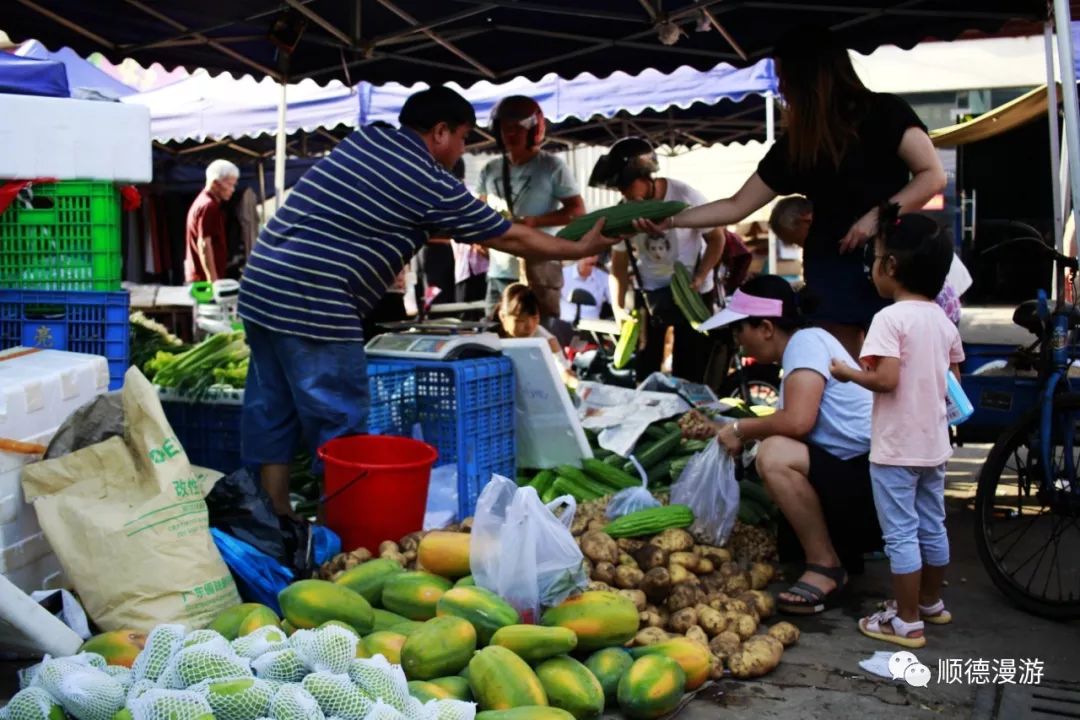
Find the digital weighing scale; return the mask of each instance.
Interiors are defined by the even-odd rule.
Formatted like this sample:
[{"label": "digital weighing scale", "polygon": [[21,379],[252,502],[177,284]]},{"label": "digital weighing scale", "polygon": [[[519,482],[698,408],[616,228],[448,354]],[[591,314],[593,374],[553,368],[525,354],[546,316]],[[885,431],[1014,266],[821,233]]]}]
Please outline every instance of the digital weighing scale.
[{"label": "digital weighing scale", "polygon": [[440,320],[417,324],[406,322],[381,324],[391,331],[371,339],[365,346],[366,353],[374,357],[412,358],[418,360],[441,361],[498,355],[502,353],[502,344],[498,335],[487,331],[492,324],[488,322],[461,322],[450,320]]}]

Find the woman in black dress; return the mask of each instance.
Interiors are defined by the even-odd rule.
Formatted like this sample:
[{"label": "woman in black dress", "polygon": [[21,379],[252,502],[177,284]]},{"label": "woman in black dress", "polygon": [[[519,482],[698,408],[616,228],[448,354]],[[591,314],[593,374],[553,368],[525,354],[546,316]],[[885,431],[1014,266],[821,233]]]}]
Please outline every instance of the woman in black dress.
[{"label": "woman in black dress", "polygon": [[862,247],[877,227],[877,207],[884,199],[900,204],[902,212],[917,211],[946,185],[945,173],[924,125],[904,100],[894,95],[870,92],[856,75],[847,52],[827,29],[808,27],[787,33],[776,46],[775,54],[787,132],[770,149],[756,171],[734,196],[689,209],[660,223],[638,220],[638,230],[656,233],[675,227],[716,227],[738,222],[780,195],[803,194],[813,203],[814,215],[804,251],[804,278],[821,302],[811,321],[833,333],[850,353],[857,358],[865,329],[882,303],[864,271]]}]

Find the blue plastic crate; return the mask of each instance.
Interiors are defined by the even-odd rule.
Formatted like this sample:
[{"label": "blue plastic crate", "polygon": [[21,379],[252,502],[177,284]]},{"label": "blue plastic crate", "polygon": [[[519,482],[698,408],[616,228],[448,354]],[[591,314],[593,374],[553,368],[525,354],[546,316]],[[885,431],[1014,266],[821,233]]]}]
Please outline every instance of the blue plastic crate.
[{"label": "blue plastic crate", "polygon": [[369,373],[374,368],[411,368],[415,374],[415,413],[424,439],[439,451],[438,465],[457,463],[459,518],[473,515],[479,494],[494,472],[513,479],[516,469],[515,417],[515,388],[512,362],[506,356],[442,362],[436,361],[381,360],[369,363]]},{"label": "blue plastic crate", "polygon": [[196,401],[189,398],[183,398],[170,389],[160,389],[162,407],[175,435],[192,463],[228,474],[242,467],[240,426],[243,401],[243,391],[231,390],[213,390],[207,396]]},{"label": "blue plastic crate", "polygon": [[18,346],[52,349],[103,356],[109,364],[110,389],[117,389],[123,386],[123,376],[129,366],[129,297],[127,292],[100,292],[0,290],[0,350]]},{"label": "blue plastic crate", "polygon": [[414,370],[410,366],[375,363],[368,362],[368,373],[370,396],[370,407],[368,421],[368,432],[372,434],[411,436],[416,419],[416,379]]},{"label": "blue plastic crate", "polygon": [[[243,467],[241,444],[241,418],[244,394],[242,390],[211,391],[209,395],[197,400],[182,397],[168,389],[159,389],[165,414],[174,432],[192,463],[227,473]],[[403,366],[377,366],[368,369],[371,406],[368,423],[369,433],[410,436],[416,420],[416,384],[413,368]]]}]

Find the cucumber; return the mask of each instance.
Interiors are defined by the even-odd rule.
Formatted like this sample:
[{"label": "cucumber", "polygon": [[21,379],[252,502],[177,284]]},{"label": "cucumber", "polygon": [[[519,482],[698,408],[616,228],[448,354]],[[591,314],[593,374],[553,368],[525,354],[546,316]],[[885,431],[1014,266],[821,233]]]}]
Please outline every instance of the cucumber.
[{"label": "cucumber", "polygon": [[[634,453],[638,461],[646,470],[651,468],[667,457],[678,447],[681,440],[681,431],[675,430],[670,432],[662,438],[650,444],[641,450]],[[635,468],[630,461],[623,465],[623,471],[629,473],[635,472]]]}]

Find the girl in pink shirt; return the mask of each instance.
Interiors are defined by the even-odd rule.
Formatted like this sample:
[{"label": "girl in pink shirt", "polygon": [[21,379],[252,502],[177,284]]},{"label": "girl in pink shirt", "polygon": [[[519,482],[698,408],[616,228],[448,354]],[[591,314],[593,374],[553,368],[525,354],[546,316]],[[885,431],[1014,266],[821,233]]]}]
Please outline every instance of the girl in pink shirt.
[{"label": "girl in pink shirt", "polygon": [[870,471],[875,504],[891,568],[896,599],[885,604],[884,609],[859,621],[859,629],[868,636],[912,648],[925,646],[924,621],[944,625],[952,620],[939,595],[950,553],[945,527],[944,489],[946,464],[952,452],[946,413],[946,372],[957,372],[963,353],[958,330],[933,299],[940,293],[953,256],[952,243],[934,220],[919,214],[898,215],[899,207],[893,204],[881,207],[879,233],[867,247],[866,264],[879,295],[894,302],[875,315],[861,350],[861,371],[835,359],[830,370],[839,381],[852,381],[874,392],[871,434]]}]

